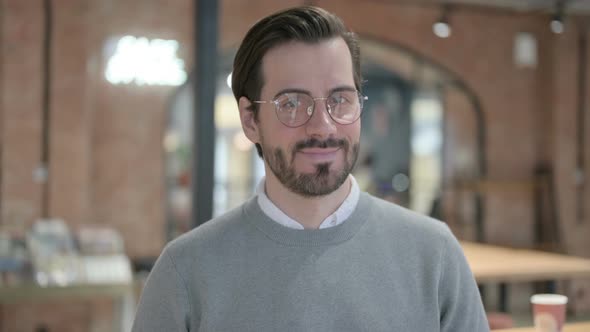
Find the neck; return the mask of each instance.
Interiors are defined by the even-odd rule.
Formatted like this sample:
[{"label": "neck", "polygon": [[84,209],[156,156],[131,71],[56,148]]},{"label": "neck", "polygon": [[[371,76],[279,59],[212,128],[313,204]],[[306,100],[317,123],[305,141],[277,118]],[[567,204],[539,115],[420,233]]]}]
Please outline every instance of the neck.
[{"label": "neck", "polygon": [[307,197],[295,193],[285,187],[271,172],[267,172],[265,187],[266,194],[271,201],[284,213],[301,224],[306,229],[318,229],[320,225],[326,218],[337,210],[346,198],[350,192],[351,181],[349,177],[337,190],[325,196]]}]

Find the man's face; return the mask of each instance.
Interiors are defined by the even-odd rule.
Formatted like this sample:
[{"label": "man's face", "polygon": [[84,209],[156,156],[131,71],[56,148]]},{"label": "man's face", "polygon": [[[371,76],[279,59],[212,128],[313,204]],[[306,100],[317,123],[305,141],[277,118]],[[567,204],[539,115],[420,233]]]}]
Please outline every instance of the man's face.
[{"label": "man's face", "polygon": [[[333,121],[327,111],[325,100],[316,100],[313,114],[307,123],[297,128],[287,127],[277,119],[274,103],[259,104],[258,119],[255,132],[247,134],[252,141],[261,145],[263,150],[267,176],[274,176],[286,187],[293,192],[307,197],[326,195],[339,188],[344,182],[355,164],[358,152],[360,132],[360,120],[348,125],[342,125]],[[314,98],[327,96],[340,89],[355,89],[351,56],[345,41],[339,37],[313,44],[293,42],[271,49],[263,58],[262,69],[264,80],[260,99],[270,101],[286,90],[295,90],[306,91]]]}]

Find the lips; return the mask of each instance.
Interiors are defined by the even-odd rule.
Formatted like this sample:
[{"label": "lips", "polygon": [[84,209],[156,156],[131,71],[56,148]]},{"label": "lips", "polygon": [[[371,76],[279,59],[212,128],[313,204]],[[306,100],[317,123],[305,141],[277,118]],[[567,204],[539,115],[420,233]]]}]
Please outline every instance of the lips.
[{"label": "lips", "polygon": [[316,148],[326,149],[327,148],[339,148],[347,146],[347,141],[343,139],[338,139],[332,138],[326,139],[328,140],[321,141],[315,138],[310,138],[310,139],[298,142],[295,146],[296,151],[307,149]]},{"label": "lips", "polygon": [[326,162],[330,162],[335,159],[340,148],[308,148],[297,151],[301,156],[316,163]]},{"label": "lips", "polygon": [[334,147],[336,148],[305,148],[300,150],[301,153],[310,154],[326,154],[333,153],[339,150],[340,148],[338,147]]},{"label": "lips", "polygon": [[296,154],[297,154],[315,163],[327,162],[331,162],[337,157],[338,151],[342,149],[346,152],[348,149],[348,142],[343,139],[330,138],[326,140],[321,141],[315,138],[310,138],[310,139],[298,142],[292,152],[292,160],[294,160]]}]

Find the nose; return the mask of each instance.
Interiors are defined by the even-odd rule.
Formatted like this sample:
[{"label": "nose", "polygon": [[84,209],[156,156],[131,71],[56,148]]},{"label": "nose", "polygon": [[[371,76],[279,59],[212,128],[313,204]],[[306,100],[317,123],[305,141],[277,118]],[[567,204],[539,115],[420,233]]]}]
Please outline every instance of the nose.
[{"label": "nose", "polygon": [[337,129],[336,124],[331,118],[328,112],[327,106],[325,100],[315,100],[315,108],[311,117],[305,126],[306,133],[311,137],[326,138],[335,134]]}]

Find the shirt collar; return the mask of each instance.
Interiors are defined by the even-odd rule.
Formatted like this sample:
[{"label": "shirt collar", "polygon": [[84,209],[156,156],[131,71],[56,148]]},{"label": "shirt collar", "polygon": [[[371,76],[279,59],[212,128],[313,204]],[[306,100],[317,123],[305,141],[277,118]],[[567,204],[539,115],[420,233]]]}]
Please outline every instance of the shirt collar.
[{"label": "shirt collar", "polygon": [[[282,225],[289,228],[303,230],[304,226],[287,215],[276,206],[268,197],[265,192],[265,176],[260,181],[256,189],[258,203],[261,209],[269,218]],[[354,176],[349,175],[351,186],[349,194],[336,211],[329,216],[320,224],[319,229],[321,229],[336,226],[344,222],[352,213],[355,209],[359,200],[360,190]]]}]

